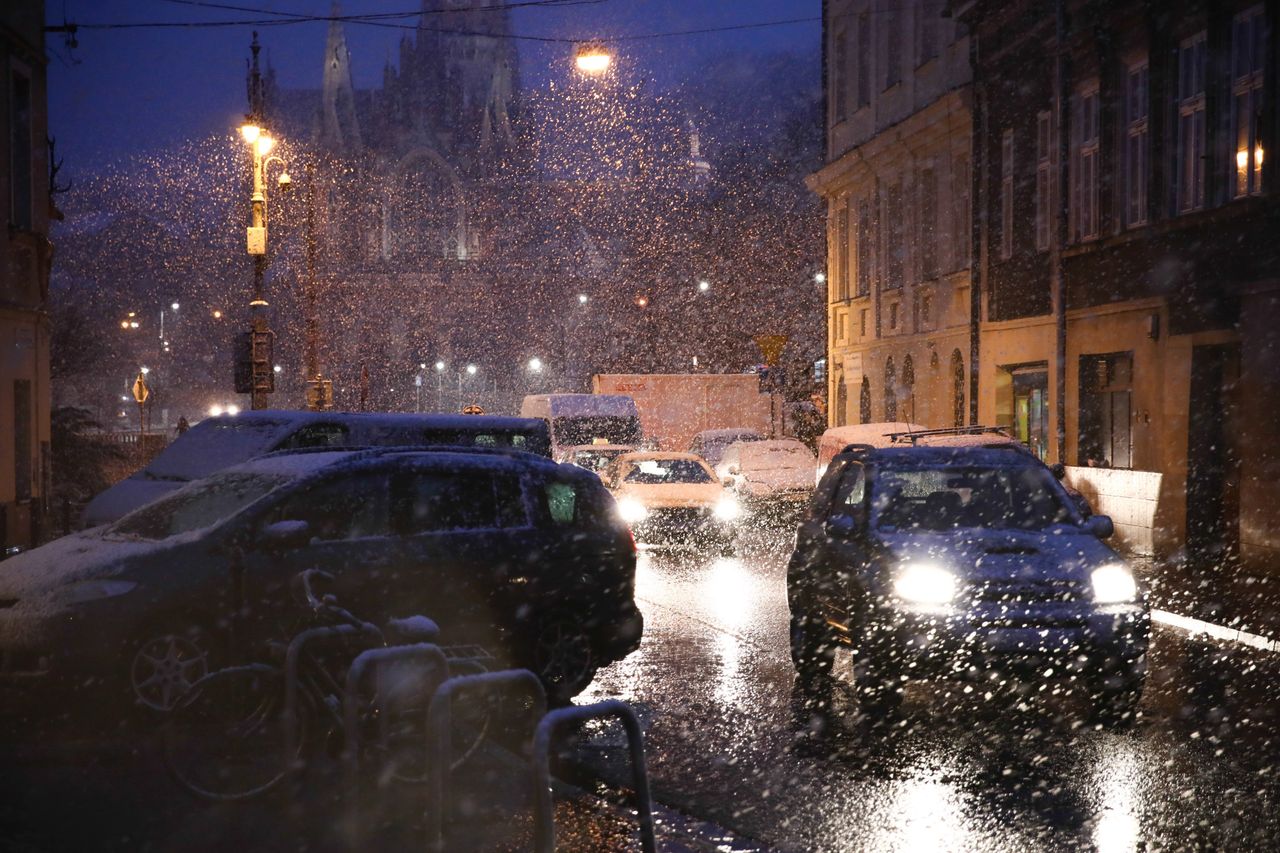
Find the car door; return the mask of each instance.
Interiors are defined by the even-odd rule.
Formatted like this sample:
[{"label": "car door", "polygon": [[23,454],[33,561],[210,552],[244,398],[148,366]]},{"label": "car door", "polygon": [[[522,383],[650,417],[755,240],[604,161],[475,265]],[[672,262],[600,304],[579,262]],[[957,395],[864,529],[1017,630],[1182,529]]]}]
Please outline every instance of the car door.
[{"label": "car door", "polygon": [[299,487],[271,507],[257,523],[258,531],[278,521],[302,521],[308,525],[309,543],[297,547],[275,548],[260,537],[246,543],[246,581],[250,594],[260,599],[288,598],[294,578],[305,569],[321,569],[335,578],[327,590],[337,596],[339,604],[363,619],[379,624],[400,611],[390,583],[404,558],[390,524],[390,476],[386,471],[369,470],[339,474]]},{"label": "car door", "polygon": [[830,500],[821,516],[810,521],[821,529],[812,531],[818,577],[812,589],[814,601],[825,618],[846,625],[863,600],[863,583],[870,557],[867,534],[867,474],[864,464],[848,461],[840,467]]},{"label": "car door", "polygon": [[430,466],[399,470],[393,479],[393,523],[403,545],[404,567],[393,579],[396,596],[405,606],[434,619],[456,639],[484,639],[494,627],[505,628],[511,616],[498,593],[510,578],[523,572],[525,562],[536,558],[528,511],[518,472],[483,468],[446,468]]}]

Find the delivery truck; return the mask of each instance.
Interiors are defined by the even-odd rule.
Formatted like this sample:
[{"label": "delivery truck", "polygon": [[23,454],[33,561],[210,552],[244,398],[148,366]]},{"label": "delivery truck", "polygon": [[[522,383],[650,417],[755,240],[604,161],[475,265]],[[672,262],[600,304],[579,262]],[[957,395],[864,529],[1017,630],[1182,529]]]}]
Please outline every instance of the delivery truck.
[{"label": "delivery truck", "polygon": [[708,430],[734,428],[753,430],[765,436],[770,435],[771,411],[769,394],[761,393],[759,378],[756,374],[598,374],[593,377],[593,392],[599,395],[627,395],[635,401],[646,442],[655,443],[662,450],[687,451],[695,435]]}]

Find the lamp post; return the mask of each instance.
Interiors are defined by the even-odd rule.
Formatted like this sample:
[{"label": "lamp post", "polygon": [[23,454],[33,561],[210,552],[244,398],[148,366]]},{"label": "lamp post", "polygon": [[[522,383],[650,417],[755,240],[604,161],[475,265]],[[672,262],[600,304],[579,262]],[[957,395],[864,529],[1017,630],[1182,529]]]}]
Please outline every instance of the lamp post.
[{"label": "lamp post", "polygon": [[255,410],[267,408],[267,396],[274,391],[273,350],[273,335],[268,326],[266,311],[268,307],[264,292],[264,278],[267,261],[267,240],[268,230],[266,180],[268,169],[273,162],[280,163],[282,170],[278,180],[282,190],[290,186],[291,180],[281,158],[269,156],[275,141],[263,128],[264,84],[259,68],[260,47],[255,31],[251,47],[252,59],[248,85],[250,111],[239,131],[251,150],[253,189],[251,197],[250,222],[246,234],[246,248],[253,261],[253,287],[250,305],[250,329],[246,346],[242,345],[240,361],[249,363],[237,371],[237,392],[251,394],[251,408]]}]

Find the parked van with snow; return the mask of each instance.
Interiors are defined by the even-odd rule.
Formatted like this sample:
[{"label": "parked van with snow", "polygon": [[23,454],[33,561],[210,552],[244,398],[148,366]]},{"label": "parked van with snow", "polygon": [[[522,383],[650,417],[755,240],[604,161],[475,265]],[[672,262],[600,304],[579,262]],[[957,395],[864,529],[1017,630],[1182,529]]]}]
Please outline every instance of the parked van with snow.
[{"label": "parked van with snow", "polygon": [[865,444],[878,448],[891,446],[890,435],[897,433],[923,431],[928,427],[904,422],[880,422],[878,423],[854,424],[832,427],[826,430],[819,440],[815,484],[821,479],[832,459],[850,444]]},{"label": "parked van with snow", "polygon": [[85,508],[81,526],[90,527],[108,523],[192,481],[273,451],[323,447],[342,448],[385,446],[427,446],[431,445],[505,447],[550,457],[550,440],[545,425],[539,421],[505,417],[452,415],[349,413],[265,410],[207,418],[178,437],[146,467],[94,497]]},{"label": "parked van with snow", "polygon": [[605,444],[640,445],[642,436],[639,414],[634,399],[625,395],[557,393],[553,394],[528,395],[523,399],[520,412],[521,418],[536,418],[545,422],[549,433],[553,455],[557,456],[567,448],[578,445]]}]

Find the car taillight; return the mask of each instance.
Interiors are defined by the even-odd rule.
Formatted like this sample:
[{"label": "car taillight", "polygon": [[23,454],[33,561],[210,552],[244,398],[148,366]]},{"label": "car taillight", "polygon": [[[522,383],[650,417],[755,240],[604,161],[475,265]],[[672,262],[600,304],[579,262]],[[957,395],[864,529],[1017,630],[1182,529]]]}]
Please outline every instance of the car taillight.
[{"label": "car taillight", "polygon": [[629,525],[626,529],[630,543],[632,552],[637,554],[638,548],[634,534]]}]

